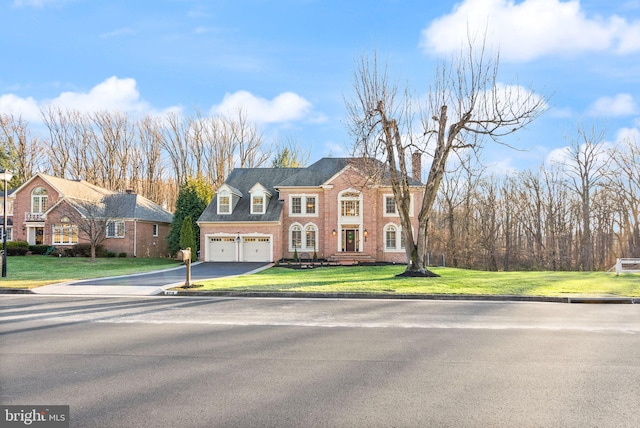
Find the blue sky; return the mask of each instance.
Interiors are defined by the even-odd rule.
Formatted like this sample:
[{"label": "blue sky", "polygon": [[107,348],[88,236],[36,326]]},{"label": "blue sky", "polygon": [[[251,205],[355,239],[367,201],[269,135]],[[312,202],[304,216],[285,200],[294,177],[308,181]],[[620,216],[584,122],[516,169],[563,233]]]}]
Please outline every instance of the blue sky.
[{"label": "blue sky", "polygon": [[548,110],[537,122],[507,140],[521,152],[488,145],[484,152],[485,162],[498,169],[536,167],[556,151],[569,143],[579,123],[606,128],[606,137],[610,142],[640,133],[640,1],[482,0],[447,1],[389,0],[238,0],[232,1],[164,0],[147,1],[95,0],[8,0],[0,4],[0,55],[3,65],[0,75],[0,112],[18,114],[37,127],[41,109],[52,103],[79,110],[117,109],[134,115],[178,110],[192,115],[194,108],[207,115],[242,108],[261,129],[267,142],[293,139],[311,152],[311,162],[328,155],[346,156],[351,145],[345,122],[344,96],[350,96],[355,59],[375,51],[388,62],[393,75],[411,85],[419,95],[427,90],[436,62],[451,55],[468,26],[488,26],[490,42],[501,49],[500,82],[530,87],[550,97]]}]

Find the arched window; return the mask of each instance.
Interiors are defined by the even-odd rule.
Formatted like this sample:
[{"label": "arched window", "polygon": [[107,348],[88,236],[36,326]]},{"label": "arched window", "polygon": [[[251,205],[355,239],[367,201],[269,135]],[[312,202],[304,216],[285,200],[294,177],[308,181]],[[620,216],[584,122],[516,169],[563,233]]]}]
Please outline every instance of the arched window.
[{"label": "arched window", "polygon": [[317,228],[313,225],[308,225],[305,229],[305,244],[307,249],[310,250],[316,250],[317,231]]},{"label": "arched window", "polygon": [[398,247],[397,243],[398,233],[397,227],[393,225],[389,225],[385,227],[385,250],[396,250]]},{"label": "arched window", "polygon": [[46,188],[38,187],[32,191],[31,209],[31,213],[37,213],[42,214],[47,210],[48,204],[48,194]]},{"label": "arched window", "polygon": [[302,241],[302,227],[298,224],[293,224],[290,228],[290,249],[292,250],[297,249],[301,249]]},{"label": "arched window", "polygon": [[339,194],[340,209],[340,213],[341,217],[348,217],[352,218],[361,216],[361,209],[360,211],[362,197],[361,193],[353,190],[345,190]]}]

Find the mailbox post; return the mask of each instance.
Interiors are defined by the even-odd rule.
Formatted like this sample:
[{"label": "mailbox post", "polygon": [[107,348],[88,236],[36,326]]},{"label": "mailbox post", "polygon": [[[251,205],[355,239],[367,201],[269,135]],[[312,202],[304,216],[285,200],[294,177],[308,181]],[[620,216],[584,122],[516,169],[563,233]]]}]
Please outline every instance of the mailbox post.
[{"label": "mailbox post", "polygon": [[187,288],[191,286],[191,251],[190,247],[186,247],[188,248],[182,250],[182,255],[186,268],[186,276],[185,285],[183,285]]}]

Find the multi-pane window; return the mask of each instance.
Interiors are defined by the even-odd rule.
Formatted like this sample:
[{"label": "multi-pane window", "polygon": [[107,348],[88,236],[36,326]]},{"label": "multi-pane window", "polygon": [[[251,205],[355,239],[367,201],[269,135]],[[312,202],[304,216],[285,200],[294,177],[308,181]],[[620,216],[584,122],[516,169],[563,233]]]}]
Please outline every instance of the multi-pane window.
[{"label": "multi-pane window", "polygon": [[[12,241],[12,226],[8,226],[6,231],[7,237],[6,236],[7,241]],[[4,239],[3,226],[0,225],[0,240],[2,240]]]},{"label": "multi-pane window", "polygon": [[393,196],[385,196],[385,213],[389,215],[394,215],[397,213],[395,200]]},{"label": "multi-pane window", "polygon": [[47,190],[40,187],[33,190],[32,195],[32,200],[31,213],[43,213],[47,210],[48,204],[48,199]]},{"label": "multi-pane window", "polygon": [[311,249],[316,249],[316,234],[317,232],[315,226],[311,225],[307,226],[305,230],[306,238],[306,248]]},{"label": "multi-pane window", "polygon": [[158,237],[159,233],[159,228],[158,224],[153,224],[152,231],[153,229],[153,235],[154,237]]},{"label": "multi-pane window", "polygon": [[254,214],[264,214],[264,196],[253,196],[252,199],[252,206],[251,213]]},{"label": "multi-pane window", "polygon": [[314,197],[307,196],[306,199],[306,213],[309,214],[315,214],[316,212],[316,198]]},{"label": "multi-pane window", "polygon": [[302,197],[292,197],[291,200],[291,210],[292,214],[301,214],[302,212]]},{"label": "multi-pane window", "polygon": [[317,213],[317,200],[316,196],[297,195],[295,196],[290,196],[290,208],[289,210],[291,215],[302,216],[315,216]]},{"label": "multi-pane window", "polygon": [[385,248],[388,250],[395,250],[397,247],[397,231],[395,227],[393,226],[387,226],[385,230]]},{"label": "multi-pane window", "polygon": [[72,225],[68,224],[55,224],[52,229],[53,239],[53,244],[78,244],[78,230],[77,226]]},{"label": "multi-pane window", "polygon": [[342,200],[341,203],[341,215],[344,217],[355,217],[359,216],[359,209],[360,205],[358,200]]},{"label": "multi-pane window", "polygon": [[230,214],[231,210],[231,205],[230,203],[231,199],[229,195],[227,194],[220,194],[218,197],[218,213],[221,214]]},{"label": "multi-pane window", "polygon": [[124,237],[125,233],[125,223],[122,221],[112,221],[107,223],[106,232],[106,238],[120,238]]},{"label": "multi-pane window", "polygon": [[294,225],[291,229],[291,248],[298,249],[302,248],[301,247],[302,241],[302,228],[298,225]]}]

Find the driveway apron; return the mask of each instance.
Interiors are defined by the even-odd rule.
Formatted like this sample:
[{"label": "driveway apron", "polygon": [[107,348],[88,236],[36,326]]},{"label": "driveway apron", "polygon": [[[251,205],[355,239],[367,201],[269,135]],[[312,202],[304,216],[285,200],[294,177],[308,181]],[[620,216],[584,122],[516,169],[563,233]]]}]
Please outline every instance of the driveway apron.
[{"label": "driveway apron", "polygon": [[[40,294],[71,294],[110,295],[153,295],[161,293],[164,289],[182,285],[186,278],[186,270],[184,265],[176,268],[140,274],[103,278],[98,278],[66,283],[53,284],[35,288],[31,291]],[[272,264],[260,262],[248,262],[244,263],[230,262],[200,262],[192,264],[191,271],[191,278],[192,282],[218,278],[242,275],[256,272],[268,268]]]}]

